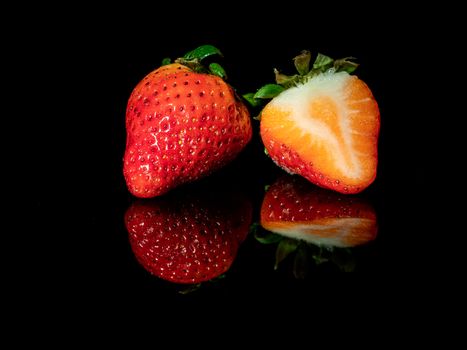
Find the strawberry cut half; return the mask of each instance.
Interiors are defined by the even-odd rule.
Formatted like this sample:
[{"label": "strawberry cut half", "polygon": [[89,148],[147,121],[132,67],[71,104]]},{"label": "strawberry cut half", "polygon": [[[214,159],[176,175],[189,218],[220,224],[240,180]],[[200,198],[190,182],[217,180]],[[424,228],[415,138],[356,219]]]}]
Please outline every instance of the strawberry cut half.
[{"label": "strawberry cut half", "polygon": [[267,230],[291,238],[326,247],[349,248],[367,243],[375,239],[378,231],[377,219],[375,211],[369,203],[361,198],[341,195],[325,189],[321,189],[296,176],[286,175],[270,186],[263,200],[261,211],[261,225]]},{"label": "strawberry cut half", "polygon": [[[292,77],[283,84],[288,87],[275,90],[277,94],[262,110],[260,127],[261,137],[268,154],[276,164],[291,174],[299,174],[314,184],[343,193],[358,193],[365,189],[375,180],[378,160],[378,140],[380,128],[380,115],[377,103],[369,87],[357,77],[348,73],[348,66],[339,64],[343,60],[336,60],[331,68],[329,64],[310,70],[305,74]],[[277,81],[285,79],[276,72]]]},{"label": "strawberry cut half", "polygon": [[289,256],[293,256],[293,273],[296,278],[305,278],[311,266],[316,267],[327,262],[331,263],[326,265],[347,272],[354,271],[357,265],[357,259],[354,248],[369,243],[376,238],[378,230],[376,213],[371,204],[362,198],[344,195],[317,187],[299,176],[285,175],[268,188],[263,200],[260,215],[260,228],[256,227],[255,232],[255,237],[261,244],[268,244],[277,243],[275,269]]}]

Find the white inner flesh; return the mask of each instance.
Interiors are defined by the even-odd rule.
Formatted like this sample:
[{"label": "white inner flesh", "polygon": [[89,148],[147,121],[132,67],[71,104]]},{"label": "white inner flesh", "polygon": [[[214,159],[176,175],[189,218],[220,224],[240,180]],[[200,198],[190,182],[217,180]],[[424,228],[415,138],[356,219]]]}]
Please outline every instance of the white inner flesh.
[{"label": "white inner flesh", "polygon": [[[329,219],[326,224],[297,224],[292,226],[294,227],[282,228],[274,227],[273,232],[291,238],[301,240],[321,246],[344,248],[354,246],[350,243],[354,240],[347,241],[346,237],[353,235],[357,232],[361,232],[362,227],[371,227],[371,220],[363,218],[340,218],[335,220]],[[324,233],[324,231],[332,231],[329,233]]]},{"label": "white inner flesh", "polygon": [[[352,142],[350,120],[352,111],[345,104],[344,88],[350,79],[355,78],[344,72],[337,73],[326,73],[318,75],[304,84],[288,89],[275,98],[272,102],[277,107],[291,112],[291,116],[302,131],[303,134],[307,133],[314,138],[319,138],[332,147],[337,166],[345,174],[350,177],[358,178],[361,173],[359,162],[354,152],[350,152],[350,160],[345,159],[341,147],[352,150]],[[322,97],[331,98],[336,103],[340,127],[342,133],[343,145],[326,124],[317,119],[313,118],[313,112],[310,108],[312,100]]]}]

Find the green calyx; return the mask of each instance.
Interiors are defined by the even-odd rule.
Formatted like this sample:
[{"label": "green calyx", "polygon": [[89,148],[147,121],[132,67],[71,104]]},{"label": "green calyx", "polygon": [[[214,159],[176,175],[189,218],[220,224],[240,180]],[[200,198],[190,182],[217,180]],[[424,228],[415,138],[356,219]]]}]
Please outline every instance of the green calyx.
[{"label": "green calyx", "polygon": [[[174,62],[184,65],[196,72],[215,75],[220,77],[223,79],[227,79],[227,75],[224,69],[219,63],[213,62],[206,66],[201,62],[205,59],[211,56],[218,55],[222,57],[223,56],[220,50],[215,47],[211,45],[203,45],[187,53],[181,58],[177,58]],[[167,65],[172,63],[169,57],[162,60],[162,65]]]},{"label": "green calyx", "polygon": [[259,243],[266,245],[276,245],[274,270],[278,269],[283,261],[288,259],[292,266],[292,271],[295,278],[300,279],[306,278],[311,267],[315,269],[322,264],[333,264],[339,271],[346,272],[350,272],[355,270],[356,264],[355,258],[352,249],[320,246],[304,241],[283,236],[266,230],[258,223],[255,223],[250,227],[250,232]]},{"label": "green calyx", "polygon": [[180,285],[176,287],[178,289],[178,293],[184,295],[186,295],[194,293],[199,291],[202,289],[210,288],[218,286],[222,283],[223,283],[222,280],[226,279],[227,275],[228,274],[224,273],[214,278],[213,279],[198,283],[194,284]]},{"label": "green calyx", "polygon": [[310,65],[312,57],[310,51],[303,51],[293,59],[294,64],[297,74],[291,75],[286,75],[281,73],[276,69],[274,69],[275,79],[275,84],[267,84],[259,89],[255,93],[251,93],[243,95],[244,99],[253,107],[258,107],[263,105],[265,100],[274,98],[287,89],[304,83],[310,79],[320,74],[327,72],[340,72],[344,71],[350,73],[354,72],[359,65],[352,61],[356,58],[350,57],[335,60],[325,55],[318,53],[312,65]]}]

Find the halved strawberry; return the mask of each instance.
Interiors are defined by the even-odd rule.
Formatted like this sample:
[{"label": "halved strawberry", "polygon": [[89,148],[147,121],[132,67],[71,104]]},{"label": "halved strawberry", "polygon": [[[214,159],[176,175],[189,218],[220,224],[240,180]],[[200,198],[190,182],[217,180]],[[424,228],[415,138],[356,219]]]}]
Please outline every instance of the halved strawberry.
[{"label": "halved strawberry", "polygon": [[134,203],[127,211],[125,215],[125,224],[128,231],[131,247],[138,261],[148,272],[167,281],[183,284],[195,284],[213,279],[224,273],[229,269],[235,258],[240,245],[247,236],[252,217],[252,206],[248,199],[239,194],[221,192],[217,194],[202,192],[185,192],[149,200],[140,200]]},{"label": "halved strawberry", "polygon": [[279,85],[268,85],[256,93],[255,98],[269,98],[275,96],[261,112],[261,136],[267,152],[275,163],[290,173],[300,175],[317,185],[343,193],[357,193],[368,187],[376,177],[378,154],[377,148],[380,125],[380,116],[378,106],[368,86],[357,77],[350,74],[357,66],[348,59],[334,60],[319,54],[311,71],[308,66],[310,55],[307,51],[294,59],[300,74],[289,78],[276,72],[276,79]]},{"label": "halved strawberry", "polygon": [[321,246],[344,248],[360,245],[375,239],[377,234],[377,219],[373,207],[366,201],[361,198],[345,196],[323,189],[316,187],[299,177],[287,175],[281,178],[270,186],[263,200],[261,211],[261,225],[267,230],[288,237],[301,240]]},{"label": "halved strawberry", "polygon": [[260,217],[260,225],[269,232],[256,231],[255,235],[258,241],[266,244],[277,243],[275,269],[288,256],[294,252],[293,271],[296,278],[305,278],[312,261],[317,265],[330,261],[342,271],[353,271],[357,263],[351,248],[375,240],[378,231],[377,218],[373,207],[363,199],[350,196],[346,196],[314,186],[301,177],[287,175],[282,177],[269,187],[263,200]]}]

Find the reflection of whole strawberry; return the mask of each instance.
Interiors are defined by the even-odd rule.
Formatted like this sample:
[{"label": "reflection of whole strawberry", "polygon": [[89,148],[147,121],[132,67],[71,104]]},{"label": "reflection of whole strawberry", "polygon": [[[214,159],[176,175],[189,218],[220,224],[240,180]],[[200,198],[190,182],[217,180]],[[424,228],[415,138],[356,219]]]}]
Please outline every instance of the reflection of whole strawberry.
[{"label": "reflection of whole strawberry", "polygon": [[244,198],[237,195],[216,196],[187,194],[189,195],[157,198],[150,201],[139,201],[134,203],[125,214],[125,222],[129,235],[130,243],[135,256],[142,266],[152,274],[166,280],[177,283],[194,284],[213,279],[227,271],[230,267],[236,256],[239,246],[246,236],[252,219],[252,208],[250,203]]},{"label": "reflection of whole strawberry", "polygon": [[216,48],[207,45],[194,50],[172,64],[165,65],[148,74],[134,89],[128,101],[126,116],[127,143],[124,158],[124,175],[129,191],[135,196],[145,198],[154,197],[165,193],[181,184],[194,181],[209,174],[223,166],[235,158],[251,139],[252,133],[248,110],[238,98],[233,90],[221,77],[225,76],[223,69],[217,64],[211,64],[208,69],[203,67],[200,62],[205,57],[220,53]]}]

